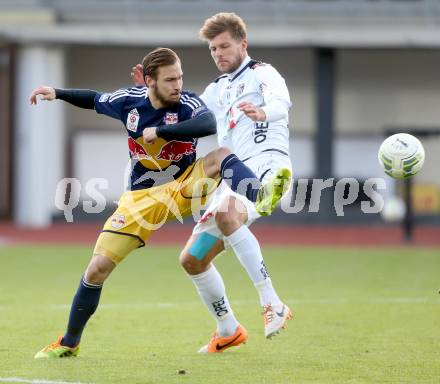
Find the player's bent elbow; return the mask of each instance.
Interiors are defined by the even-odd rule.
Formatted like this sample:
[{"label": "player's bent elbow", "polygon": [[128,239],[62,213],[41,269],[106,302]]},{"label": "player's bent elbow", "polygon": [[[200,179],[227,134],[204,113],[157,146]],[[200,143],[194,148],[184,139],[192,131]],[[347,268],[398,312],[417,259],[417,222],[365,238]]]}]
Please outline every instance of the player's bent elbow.
[{"label": "player's bent elbow", "polygon": [[207,135],[212,135],[217,133],[217,122],[215,116],[213,112],[209,111],[209,112],[204,114],[204,116],[206,120],[206,131]]}]

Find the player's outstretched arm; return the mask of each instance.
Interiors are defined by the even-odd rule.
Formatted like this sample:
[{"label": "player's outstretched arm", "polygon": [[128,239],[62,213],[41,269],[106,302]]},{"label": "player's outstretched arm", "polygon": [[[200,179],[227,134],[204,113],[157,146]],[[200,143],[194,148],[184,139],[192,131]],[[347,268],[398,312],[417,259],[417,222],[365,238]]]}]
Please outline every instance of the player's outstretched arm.
[{"label": "player's outstretched arm", "polygon": [[41,86],[33,91],[29,99],[30,103],[36,105],[38,97],[43,100],[51,101],[57,99],[65,101],[73,105],[81,108],[90,109],[94,109],[95,105],[95,99],[97,92],[92,90],[82,89],[61,89],[45,86]]},{"label": "player's outstretched arm", "polygon": [[98,93],[99,92],[91,90],[85,89],[59,89],[55,89],[56,98],[67,102],[71,104],[80,108],[89,109],[95,109],[95,98]]},{"label": "player's outstretched arm", "polygon": [[31,105],[36,105],[37,103],[38,98],[41,100],[45,100],[50,101],[54,100],[56,97],[55,89],[51,87],[47,86],[40,86],[33,91],[30,96],[29,99]]}]

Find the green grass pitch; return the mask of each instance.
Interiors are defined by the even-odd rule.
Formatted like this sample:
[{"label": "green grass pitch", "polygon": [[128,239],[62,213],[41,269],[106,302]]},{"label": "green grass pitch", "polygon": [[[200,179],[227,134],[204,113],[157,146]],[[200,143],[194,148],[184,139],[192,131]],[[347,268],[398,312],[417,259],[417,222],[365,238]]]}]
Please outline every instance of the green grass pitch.
[{"label": "green grass pitch", "polygon": [[64,332],[72,297],[92,250],[86,247],[0,247],[0,383],[16,377],[36,383],[40,380],[82,383],[168,383],[271,383],[440,383],[440,296],[437,292],[440,287],[440,254],[438,249],[406,248],[359,249],[347,248],[264,248],[265,260],[279,294],[294,311],[294,320],[290,321],[288,329],[272,340],[265,340],[257,295],[245,272],[231,252],[220,256],[216,264],[224,278],[228,295],[238,318],[250,333],[246,346],[217,355],[198,355],[197,349],[207,342],[215,324],[200,302],[192,284],[178,264],[179,249],[175,247],[147,247],[135,252],[117,268],[105,285],[98,310],[83,334],[80,357],[53,361],[35,361],[33,354]]}]

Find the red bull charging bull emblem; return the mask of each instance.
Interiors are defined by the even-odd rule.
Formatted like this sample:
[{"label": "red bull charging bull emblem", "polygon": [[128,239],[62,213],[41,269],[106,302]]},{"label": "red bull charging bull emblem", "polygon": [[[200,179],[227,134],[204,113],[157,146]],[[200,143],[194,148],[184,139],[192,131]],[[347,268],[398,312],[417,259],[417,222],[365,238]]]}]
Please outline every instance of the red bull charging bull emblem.
[{"label": "red bull charging bull emblem", "polygon": [[172,140],[163,145],[158,154],[156,158],[160,160],[166,160],[176,162],[180,161],[184,155],[188,155],[192,154],[196,152],[196,148],[195,143],[191,142],[187,142]]},{"label": "red bull charging bull emblem", "polygon": [[129,137],[128,140],[128,144],[130,155],[131,158],[137,160],[148,160],[153,158],[147,153],[147,152],[143,146],[137,142],[131,137]]}]

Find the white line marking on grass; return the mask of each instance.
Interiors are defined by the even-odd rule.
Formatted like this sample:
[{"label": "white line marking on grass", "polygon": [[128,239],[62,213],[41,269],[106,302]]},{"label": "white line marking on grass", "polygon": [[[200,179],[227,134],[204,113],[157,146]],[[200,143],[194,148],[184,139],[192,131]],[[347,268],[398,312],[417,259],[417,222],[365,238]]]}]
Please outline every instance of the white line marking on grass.
[{"label": "white line marking on grass", "polygon": [[57,381],[53,381],[42,379],[28,379],[12,377],[13,378],[1,378],[0,376],[0,382],[11,383],[19,383],[40,384],[86,384],[88,383],[74,382]]},{"label": "white line marking on grass", "polygon": [[[440,298],[434,297],[438,295],[433,293],[433,297],[398,297],[366,298],[353,299],[341,298],[337,298],[291,299],[286,299],[285,302],[293,307],[303,305],[341,305],[354,303],[359,304],[373,304],[377,305],[390,304],[431,304],[440,305]],[[182,301],[178,302],[157,302],[135,303],[115,303],[99,304],[99,310],[150,310],[161,309],[166,310],[168,309],[173,310],[184,307],[200,307],[201,301]],[[258,300],[231,300],[230,302],[233,307],[239,306],[248,307],[259,307]],[[70,310],[71,304],[55,304],[47,306],[49,310],[60,311],[58,310],[66,311]],[[4,306],[0,305],[0,311],[16,310],[17,306],[13,305]],[[31,308],[28,304],[27,308]]]},{"label": "white line marking on grass", "polygon": [[404,304],[427,303],[431,303],[431,302],[435,303],[440,302],[440,299],[433,299],[425,297],[397,297],[395,298],[373,298],[369,300],[370,303],[385,304],[391,303]]},{"label": "white line marking on grass", "polygon": [[[195,305],[200,305],[201,302],[197,301],[189,301],[187,302],[160,302],[138,303],[114,303],[100,304],[99,307],[101,309],[155,309],[161,308],[160,309],[172,308]],[[55,305],[51,305],[49,309],[56,310],[61,310],[70,309],[71,305],[69,304],[59,304]]]},{"label": "white line marking on grass", "polygon": [[[431,297],[386,297],[376,298],[372,297],[368,298],[351,299],[345,298],[316,298],[308,299],[304,298],[300,299],[290,298],[285,301],[288,304],[293,306],[298,305],[338,305],[354,303],[359,304],[440,304],[440,298],[434,297],[436,294]],[[173,309],[185,307],[200,307],[201,301],[180,301],[178,302],[171,302],[119,303],[106,303],[98,305],[100,310],[136,310]],[[259,307],[258,300],[230,300],[231,306]],[[57,311],[61,310],[65,311],[70,309],[71,304],[54,304],[48,306],[49,309]],[[0,311],[11,310],[16,308],[16,306],[4,306],[0,305]]]},{"label": "white line marking on grass", "polygon": [[[331,305],[347,304],[355,302],[357,303],[378,304],[426,304],[430,303],[435,304],[440,304],[440,298],[428,297],[387,297],[382,298],[363,298],[359,299],[335,298],[294,299],[286,299],[287,304],[296,305],[306,304]],[[158,302],[136,303],[116,303],[100,304],[99,309],[105,309],[162,309],[170,309],[193,306],[201,306],[201,301],[181,301],[179,302]],[[259,304],[257,300],[230,300],[231,305],[236,306],[258,306]],[[58,304],[49,306],[51,310],[66,310],[70,309],[70,304]]]}]

